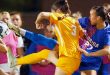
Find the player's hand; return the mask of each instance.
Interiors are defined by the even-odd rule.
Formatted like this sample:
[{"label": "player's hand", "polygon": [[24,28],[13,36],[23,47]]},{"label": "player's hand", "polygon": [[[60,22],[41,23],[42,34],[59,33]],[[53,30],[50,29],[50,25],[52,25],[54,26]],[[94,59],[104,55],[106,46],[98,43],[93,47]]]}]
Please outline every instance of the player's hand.
[{"label": "player's hand", "polygon": [[15,24],[9,23],[7,23],[7,25],[9,28],[10,29],[13,31],[14,31],[17,36],[21,36],[20,33],[19,27],[14,25]]},{"label": "player's hand", "polygon": [[82,53],[85,52],[83,51],[85,50],[80,47],[79,47],[76,49]]},{"label": "player's hand", "polygon": [[89,53],[85,50],[79,47],[78,46],[78,51],[79,51],[85,55],[85,56],[89,56]]},{"label": "player's hand", "polygon": [[43,66],[48,66],[46,65],[50,64],[50,62],[46,60],[42,60],[42,61],[38,63]]}]

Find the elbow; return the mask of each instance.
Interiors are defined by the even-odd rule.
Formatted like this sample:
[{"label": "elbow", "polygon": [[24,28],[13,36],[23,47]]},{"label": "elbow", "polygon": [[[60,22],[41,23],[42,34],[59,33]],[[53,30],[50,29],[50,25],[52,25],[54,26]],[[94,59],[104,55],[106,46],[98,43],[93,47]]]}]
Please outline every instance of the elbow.
[{"label": "elbow", "polygon": [[36,18],[35,24],[40,24],[40,21],[38,19],[41,18],[39,19],[44,18],[45,18],[45,12],[41,12],[38,14],[37,20]]},{"label": "elbow", "polygon": [[40,18],[44,16],[44,12],[40,12],[38,15],[36,20],[35,23],[36,25],[38,23],[38,19],[40,16]]},{"label": "elbow", "polygon": [[45,12],[41,12],[39,15],[42,17],[45,17]]}]

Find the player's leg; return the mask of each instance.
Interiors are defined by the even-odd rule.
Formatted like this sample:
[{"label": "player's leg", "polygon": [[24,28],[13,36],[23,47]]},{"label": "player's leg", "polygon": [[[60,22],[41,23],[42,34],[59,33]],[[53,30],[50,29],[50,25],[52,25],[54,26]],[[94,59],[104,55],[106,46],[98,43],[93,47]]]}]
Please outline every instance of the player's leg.
[{"label": "player's leg", "polygon": [[34,64],[39,62],[44,59],[48,59],[47,58],[50,52],[50,50],[45,49],[37,53],[33,53],[20,58],[17,58],[17,60],[14,56],[13,59],[10,64],[10,67],[13,67],[17,65],[30,64]]},{"label": "player's leg", "polygon": [[10,74],[6,73],[0,68],[0,75],[8,75]]},{"label": "player's leg", "polygon": [[11,63],[11,67],[13,67],[17,65],[30,64],[34,64],[40,62],[42,60],[46,59],[53,63],[54,65],[57,61],[57,57],[55,55],[54,51],[50,51],[50,50],[45,49],[37,53],[33,53],[23,57],[17,59]]},{"label": "player's leg", "polygon": [[80,59],[69,57],[59,57],[58,62],[57,60],[56,66],[55,75],[72,75],[79,67],[80,63]]},{"label": "player's leg", "polygon": [[86,71],[81,71],[81,75],[97,75],[97,74],[96,70],[84,70]]},{"label": "player's leg", "polygon": [[37,53],[33,53],[25,56],[17,59],[17,65],[30,64],[34,64],[44,59],[48,59],[47,58],[50,52],[50,50],[45,49]]},{"label": "player's leg", "polygon": [[66,71],[64,71],[58,67],[56,67],[55,74],[56,75],[68,75],[64,72]]}]

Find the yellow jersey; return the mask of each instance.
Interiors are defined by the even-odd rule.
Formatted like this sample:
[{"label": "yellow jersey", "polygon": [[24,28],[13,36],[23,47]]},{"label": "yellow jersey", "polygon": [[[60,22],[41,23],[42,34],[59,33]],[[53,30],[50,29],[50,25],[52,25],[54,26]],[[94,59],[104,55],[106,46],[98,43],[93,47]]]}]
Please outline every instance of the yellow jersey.
[{"label": "yellow jersey", "polygon": [[69,16],[65,17],[64,19],[58,20],[58,17],[62,17],[65,15],[61,13],[50,13],[50,20],[51,24],[54,24],[55,33],[57,37],[59,45],[59,56],[63,56],[74,57],[80,59],[81,58],[81,54],[77,49],[77,48],[79,45],[79,39],[81,34],[82,36],[82,29],[79,24],[76,20]]}]

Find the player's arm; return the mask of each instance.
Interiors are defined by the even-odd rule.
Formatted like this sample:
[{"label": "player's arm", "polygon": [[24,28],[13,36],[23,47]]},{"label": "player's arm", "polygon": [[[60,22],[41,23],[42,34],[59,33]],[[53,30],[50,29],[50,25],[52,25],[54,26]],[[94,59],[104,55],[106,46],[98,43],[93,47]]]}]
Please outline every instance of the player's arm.
[{"label": "player's arm", "polygon": [[29,31],[25,30],[21,28],[20,29],[20,33],[25,37],[32,41],[33,43],[37,44],[48,47],[50,49],[52,49],[58,44],[57,41],[51,38],[49,38],[41,34],[39,34]]},{"label": "player's arm", "polygon": [[100,56],[109,55],[110,53],[110,46],[105,46],[104,48],[95,52],[88,53],[87,51],[80,48],[78,50],[84,54],[86,56]]},{"label": "player's arm", "polygon": [[[85,55],[86,53],[86,56],[99,56],[110,55],[110,34],[109,29],[105,34],[103,42],[104,42],[104,47],[101,49],[95,52],[89,53],[85,52],[87,51],[81,50]],[[100,39],[100,41],[101,41],[101,40]]]},{"label": "player's arm", "polygon": [[5,44],[2,40],[1,38],[0,40],[0,52],[6,53],[8,48],[7,48]]},{"label": "player's arm", "polygon": [[49,21],[50,16],[50,12],[41,12],[40,15],[39,13],[35,22],[37,30],[38,28],[39,30],[41,23],[42,25],[41,21],[44,19],[48,19]]},{"label": "player's arm", "polygon": [[110,46],[105,46],[104,48],[95,52],[89,53],[88,56],[100,56],[109,55],[110,53]]}]

